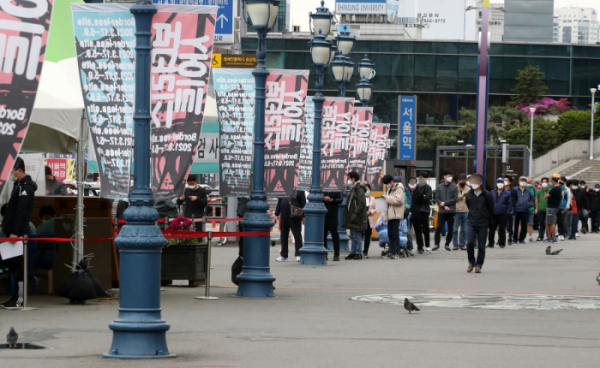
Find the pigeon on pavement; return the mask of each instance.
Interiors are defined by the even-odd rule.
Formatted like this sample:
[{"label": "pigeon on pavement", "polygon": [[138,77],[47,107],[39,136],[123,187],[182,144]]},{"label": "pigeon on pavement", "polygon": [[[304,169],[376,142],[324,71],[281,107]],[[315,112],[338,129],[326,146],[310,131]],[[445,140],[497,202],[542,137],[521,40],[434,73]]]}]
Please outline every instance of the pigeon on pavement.
[{"label": "pigeon on pavement", "polygon": [[550,255],[551,253],[551,246],[548,246],[546,249],[546,255]]},{"label": "pigeon on pavement", "polygon": [[9,348],[14,347],[16,347],[16,344],[18,339],[18,335],[14,329],[15,328],[11,327],[9,332],[7,335],[7,343]]},{"label": "pigeon on pavement", "polygon": [[549,254],[553,255],[557,255],[564,249],[561,249],[554,251]]},{"label": "pigeon on pavement", "polygon": [[404,304],[404,308],[411,314],[412,311],[419,311],[421,310],[417,307],[411,302],[410,302],[408,298],[405,298]]}]

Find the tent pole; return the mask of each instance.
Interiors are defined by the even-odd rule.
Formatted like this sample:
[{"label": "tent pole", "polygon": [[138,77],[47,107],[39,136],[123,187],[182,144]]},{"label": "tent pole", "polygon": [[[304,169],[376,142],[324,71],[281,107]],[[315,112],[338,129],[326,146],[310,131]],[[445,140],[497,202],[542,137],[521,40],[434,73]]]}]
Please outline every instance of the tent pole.
[{"label": "tent pole", "polygon": [[87,137],[87,128],[85,120],[85,112],[82,114],[80,132],[77,148],[77,197],[76,218],[77,230],[76,234],[77,238],[76,242],[77,246],[75,251],[76,257],[75,262],[78,263],[82,258],[84,254],[84,245],[83,241],[84,235],[84,187],[85,175],[84,171],[85,159],[85,148]]}]

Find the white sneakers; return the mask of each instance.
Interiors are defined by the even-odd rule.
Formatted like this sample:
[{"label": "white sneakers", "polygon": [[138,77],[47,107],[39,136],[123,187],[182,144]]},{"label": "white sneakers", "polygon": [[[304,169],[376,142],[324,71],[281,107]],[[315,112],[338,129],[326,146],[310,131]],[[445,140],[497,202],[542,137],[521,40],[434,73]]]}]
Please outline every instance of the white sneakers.
[{"label": "white sneakers", "polygon": [[281,256],[277,258],[276,257],[276,262],[289,262],[288,258],[285,258]]},{"label": "white sneakers", "polygon": [[534,241],[533,237],[529,237],[529,242],[533,242]]},{"label": "white sneakers", "polygon": [[425,252],[427,253],[431,253],[432,252],[431,248],[425,248]]},{"label": "white sneakers", "polygon": [[564,241],[565,240],[564,236],[560,235],[562,236],[557,237],[560,239],[558,240]]},{"label": "white sneakers", "polygon": [[300,262],[301,258],[300,256],[297,256],[296,259],[297,262]]}]

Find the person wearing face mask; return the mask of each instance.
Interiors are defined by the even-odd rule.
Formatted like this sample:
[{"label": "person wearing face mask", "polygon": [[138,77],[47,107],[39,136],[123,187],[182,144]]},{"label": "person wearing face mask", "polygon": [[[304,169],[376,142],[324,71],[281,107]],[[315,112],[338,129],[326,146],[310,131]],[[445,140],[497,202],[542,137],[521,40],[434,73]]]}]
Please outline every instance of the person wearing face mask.
[{"label": "person wearing face mask", "polygon": [[590,208],[589,207],[589,189],[586,184],[585,180],[580,180],[579,187],[581,194],[583,205],[584,207],[579,217],[581,224],[581,231],[584,235],[589,232],[588,220],[590,216],[589,215]]},{"label": "person wearing face mask", "polygon": [[427,183],[428,173],[424,171],[419,173],[417,184],[409,182],[409,189],[411,192],[411,223],[414,230],[414,234],[418,249],[418,253],[431,252],[430,243],[430,235],[429,228],[430,219],[429,219],[431,208],[430,208],[432,197],[432,189]]},{"label": "person wearing face mask", "polygon": [[303,247],[302,230],[302,220],[291,217],[291,206],[292,204],[303,209],[306,204],[306,197],[305,192],[297,189],[295,198],[279,198],[275,213],[276,221],[280,221],[281,231],[281,246],[280,257],[276,258],[276,262],[288,262],[289,248],[289,241],[288,241],[290,230],[291,230],[294,240],[296,261],[300,263],[301,257],[300,249]]},{"label": "person wearing face mask", "polygon": [[600,184],[595,184],[594,189],[589,191],[589,195],[588,197],[590,210],[589,214],[591,219],[592,224],[591,231],[592,233],[596,234],[600,233],[600,228],[599,224],[600,220]]},{"label": "person wearing face mask", "polygon": [[[528,224],[528,228],[529,242],[533,242],[533,230],[535,213],[535,205],[532,201],[532,204],[529,211]],[[527,182],[526,186],[527,188],[531,193],[533,198],[535,198],[536,190],[533,185],[533,178],[529,176],[527,178]]]},{"label": "person wearing face mask", "polygon": [[202,220],[205,214],[205,207],[207,206],[208,200],[206,190],[200,186],[196,175],[192,174],[187,177],[187,184],[183,195],[177,199],[177,205],[185,204],[184,217],[190,219],[194,218],[195,221]]},{"label": "person wearing face mask", "polygon": [[375,198],[371,197],[371,186],[365,182],[361,183],[365,185],[366,190],[365,194],[368,223],[367,221],[368,228],[364,232],[364,238],[363,257],[368,259],[368,252],[370,245],[372,233],[372,230],[375,226],[375,219],[376,207]]},{"label": "person wearing face mask", "polygon": [[508,245],[511,245],[513,241],[513,235],[515,208],[513,193],[516,189],[512,187],[512,177],[507,174],[504,178],[504,190],[510,194],[511,198],[511,204],[509,209],[509,213],[506,219],[506,224],[508,235]]},{"label": "person wearing face mask", "polygon": [[68,193],[65,184],[54,176],[52,170],[49,166],[45,166],[46,184],[46,195],[53,196],[66,196]]},{"label": "person wearing face mask", "polygon": [[557,214],[557,220],[558,240],[564,241],[568,234],[565,228],[565,224],[567,212],[567,204],[570,203],[570,190],[566,187],[567,180],[565,176],[560,176],[558,173],[553,175],[558,175],[559,181],[559,186],[561,187],[563,195],[563,199],[559,205],[559,210]]},{"label": "person wearing face mask", "polygon": [[491,222],[488,237],[488,248],[494,248],[495,244],[495,234],[497,228],[498,230],[498,244],[500,248],[504,248],[506,244],[506,219],[510,211],[512,198],[510,194],[505,189],[504,179],[500,177],[497,180],[496,189],[491,193],[494,205],[494,210],[490,220]]},{"label": "person wearing face mask", "polygon": [[[466,205],[466,194],[472,189],[467,185],[467,177],[464,173],[458,176],[458,189],[459,193],[458,200],[456,204],[456,214],[453,229],[453,250],[459,250],[457,249],[466,250],[467,228],[468,207]],[[460,229],[460,240],[459,237],[459,227]]]},{"label": "person wearing face mask", "polygon": [[417,189],[417,180],[414,176],[408,179],[408,184],[405,188],[405,219],[407,222],[407,230],[406,234],[407,238],[407,244],[406,249],[409,256],[414,256],[413,250],[413,246],[412,231],[410,231],[411,227],[411,220],[412,214],[411,210],[412,204],[412,195],[413,191],[411,189]]},{"label": "person wearing face mask", "polygon": [[[491,219],[494,212],[494,201],[491,194],[483,188],[483,177],[477,173],[471,176],[471,185],[472,191],[468,192],[466,198],[466,203],[469,210],[469,214],[467,226],[468,237],[467,244],[467,252],[469,265],[467,270],[470,274],[475,267],[475,273],[480,273],[485,260],[486,244],[486,239]],[[474,250],[476,242],[478,251],[476,259]]]},{"label": "person wearing face mask", "polygon": [[[351,260],[363,260],[362,247],[363,233],[368,227],[368,222],[365,195],[365,186],[360,183],[358,173],[353,171],[347,174],[348,180],[347,184],[353,188],[347,200],[347,204],[344,211],[342,227],[350,230],[351,246],[350,254],[344,259]],[[391,235],[391,226],[388,222],[388,231]],[[385,176],[384,183],[385,185]]]},{"label": "person wearing face mask", "polygon": [[[2,220],[2,230],[7,238],[18,238],[31,235],[30,220],[34,205],[35,193],[37,189],[37,185],[25,171],[25,162],[19,157],[17,157],[11,172],[11,178],[14,182],[14,186],[11,193],[7,208],[6,213]],[[13,275],[18,286],[17,290],[10,300],[0,305],[7,309],[16,309],[22,307],[24,291],[23,286],[24,277],[23,262],[23,255],[8,259],[9,265],[9,270]],[[17,241],[11,241],[12,244]]]},{"label": "person wearing face mask", "polygon": [[527,235],[527,225],[529,217],[529,210],[533,203],[533,196],[527,186],[527,179],[524,175],[519,178],[519,188],[513,191],[513,203],[515,203],[515,217],[513,233],[513,242],[516,243],[525,244],[525,239]]},{"label": "person wearing face mask", "polygon": [[445,248],[447,251],[451,251],[450,246],[449,246],[452,240],[452,230],[454,226],[454,221],[456,209],[456,204],[458,200],[458,188],[455,183],[454,185],[452,172],[448,170],[443,172],[443,182],[439,184],[436,188],[435,198],[439,208],[438,211],[438,216],[437,227],[434,238],[435,245],[432,251],[437,251],[440,247],[441,233],[445,231],[445,223],[448,222],[448,229],[445,242]]},{"label": "person wearing face mask", "polygon": [[385,175],[382,180],[387,187],[386,193],[383,197],[388,206],[387,210],[383,213],[385,222],[388,224],[388,236],[390,244],[387,259],[399,259],[402,251],[400,236],[400,223],[403,219],[405,210],[404,201],[405,200],[404,189],[401,177],[397,176],[392,177],[389,175]]},{"label": "person wearing face mask", "polygon": [[76,191],[75,193],[76,187],[72,179],[65,179],[64,183],[66,187],[66,191],[68,196],[76,196]]},{"label": "person wearing face mask", "polygon": [[[573,211],[573,218],[571,232],[571,237],[579,237],[578,231],[579,223],[580,218],[584,216],[587,212],[588,205],[587,202],[587,196],[584,190],[579,187],[580,181],[577,179],[573,179],[572,182],[571,191],[576,202],[577,212]],[[583,227],[582,228],[582,233],[586,233]]]},{"label": "person wearing face mask", "polygon": [[340,239],[338,231],[338,218],[339,206],[343,201],[341,192],[324,192],[324,203],[328,213],[325,214],[324,229],[324,244],[326,249],[328,244],[327,236],[330,232],[332,240],[334,252],[333,261],[339,261],[340,245]]},{"label": "person wearing face mask", "polygon": [[565,183],[567,194],[567,201],[564,212],[564,217],[565,239],[570,240],[576,240],[576,237],[574,233],[572,233],[573,226],[573,220],[574,214],[577,210],[576,200],[574,200],[573,193],[573,181],[568,179]]},{"label": "person wearing face mask", "polygon": [[539,227],[539,233],[538,237],[536,241],[544,241],[544,235],[546,232],[546,227],[545,220],[547,213],[547,202],[546,195],[550,192],[551,188],[549,186],[549,180],[547,177],[543,177],[541,187],[536,193],[534,200],[535,204],[535,208],[534,212],[538,219]]}]

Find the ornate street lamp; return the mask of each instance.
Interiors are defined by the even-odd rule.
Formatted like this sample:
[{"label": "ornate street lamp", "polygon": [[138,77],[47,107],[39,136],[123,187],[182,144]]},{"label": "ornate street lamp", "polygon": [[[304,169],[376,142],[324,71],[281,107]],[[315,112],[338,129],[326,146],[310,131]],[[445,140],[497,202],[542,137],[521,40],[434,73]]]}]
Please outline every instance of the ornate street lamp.
[{"label": "ornate street lamp", "polygon": [[368,59],[368,55],[365,54],[365,56],[359,63],[358,68],[361,79],[358,85],[356,86],[357,96],[359,100],[363,106],[367,106],[371,99],[373,86],[369,81],[374,77],[374,68],[375,64]]},{"label": "ornate street lamp", "polygon": [[356,38],[355,36],[351,36],[349,31],[340,31],[337,37],[336,36],[337,41],[337,45],[339,50],[343,55],[347,55],[351,54],[353,49]]},{"label": "ornate street lamp", "polygon": [[[277,20],[279,0],[245,0],[250,25],[257,31],[258,40],[257,57],[257,67],[253,72],[256,92],[255,101],[254,148],[253,187],[242,224],[245,231],[254,232],[269,232],[273,223],[268,213],[269,207],[264,189],[264,165],[266,80],[269,73],[265,65],[265,61],[267,53],[266,46],[267,33],[271,30]],[[243,271],[237,276],[238,284],[237,296],[261,298],[274,296],[273,285],[275,278],[270,272],[269,264],[270,248],[270,236],[254,236],[246,238],[243,253]]]},{"label": "ornate street lamp", "polygon": [[324,0],[316,13],[310,13],[311,27],[314,37],[310,44],[310,52],[316,71],[315,95],[313,99],[315,113],[312,171],[312,180],[308,202],[304,208],[307,229],[304,246],[300,249],[301,255],[301,264],[312,265],[327,265],[326,259],[327,251],[324,246],[323,240],[324,224],[324,218],[327,211],[323,201],[323,196],[321,186],[321,136],[322,114],[324,99],[322,92],[324,79],[324,68],[330,64],[332,56],[332,43],[325,38],[331,27],[331,22],[333,15],[324,5]]},{"label": "ornate street lamp", "polygon": [[331,78],[338,84],[338,92],[340,97],[345,97],[346,91],[346,85],[351,78],[353,70],[354,63],[351,62],[348,57],[341,54],[338,54],[330,63],[329,67],[330,73]]},{"label": "ornate street lamp", "polygon": [[128,223],[122,229],[115,243],[120,250],[120,294],[118,318],[108,326],[114,332],[110,351],[102,357],[122,359],[163,358],[175,357],[167,350],[166,333],[171,327],[161,318],[160,297],[161,250],[168,243],[155,223],[159,217],[150,188],[150,82],[151,23],[153,16],[157,10],[153,4],[138,0],[130,11],[134,15],[136,23],[135,110],[134,115],[135,133],[134,156],[134,188],[129,201],[130,205],[123,216]]}]

